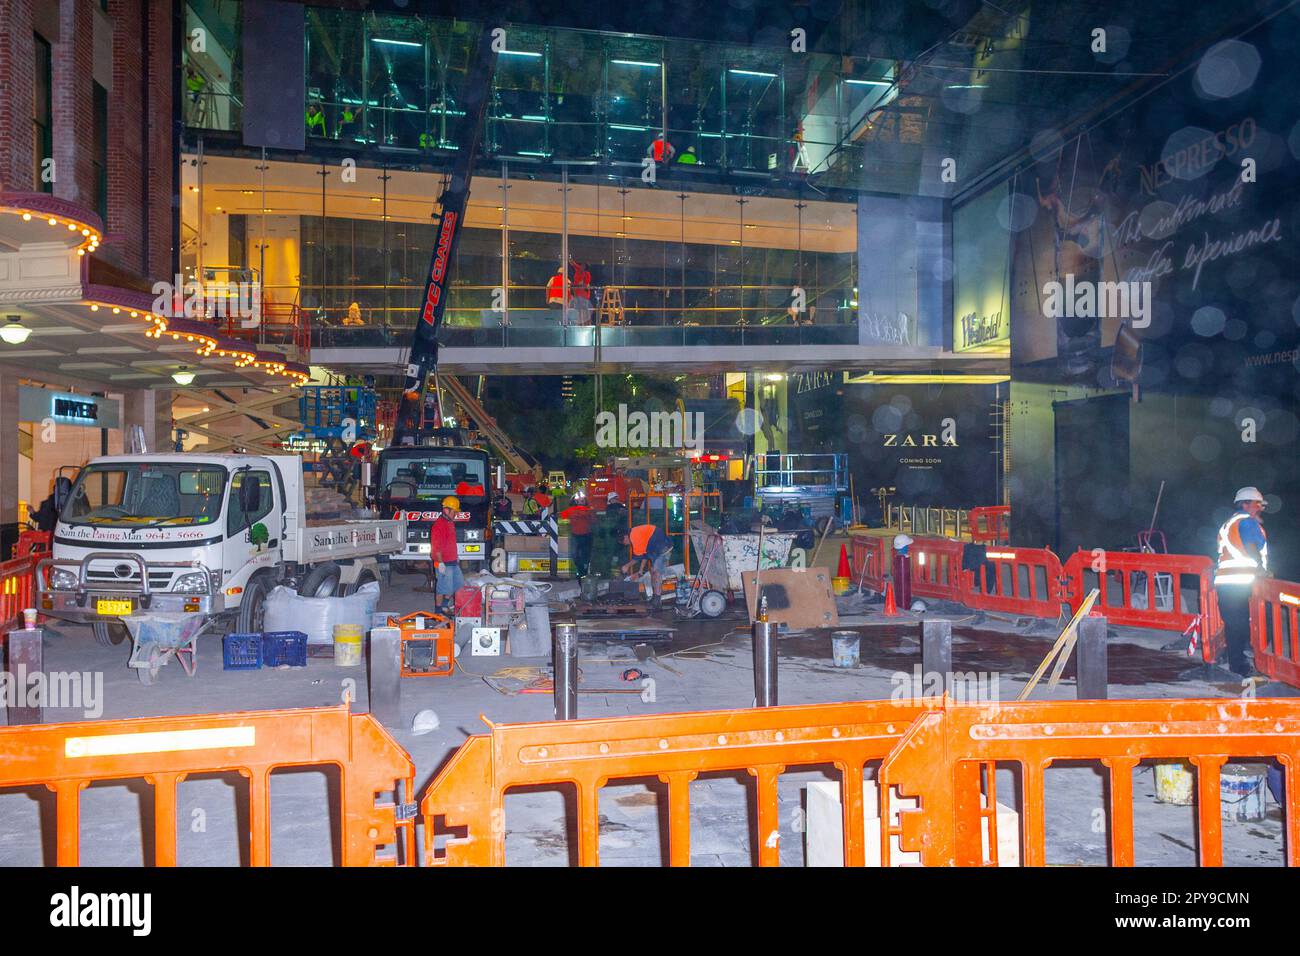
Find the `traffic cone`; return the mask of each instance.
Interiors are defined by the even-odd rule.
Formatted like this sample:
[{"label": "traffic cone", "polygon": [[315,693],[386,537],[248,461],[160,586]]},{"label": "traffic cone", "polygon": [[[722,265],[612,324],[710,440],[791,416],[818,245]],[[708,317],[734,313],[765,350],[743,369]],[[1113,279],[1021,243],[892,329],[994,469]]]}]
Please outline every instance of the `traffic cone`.
[{"label": "traffic cone", "polygon": [[887,582],[885,595],[884,616],[897,616],[898,612],[896,606],[892,582]]},{"label": "traffic cone", "polygon": [[852,576],[846,545],[842,543],[841,547],[838,565],[835,577],[848,578]]}]

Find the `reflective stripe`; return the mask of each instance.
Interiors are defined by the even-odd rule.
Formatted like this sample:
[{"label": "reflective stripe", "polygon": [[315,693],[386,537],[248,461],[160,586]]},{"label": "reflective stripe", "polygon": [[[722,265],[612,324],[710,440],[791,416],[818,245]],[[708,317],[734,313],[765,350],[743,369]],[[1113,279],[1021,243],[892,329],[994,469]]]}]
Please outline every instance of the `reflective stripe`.
[{"label": "reflective stripe", "polygon": [[1239,574],[1215,575],[1214,580],[1214,585],[1227,584],[1240,584],[1253,583],[1256,579],[1255,574]]},{"label": "reflective stripe", "polygon": [[[1215,570],[1246,568],[1258,571],[1261,567],[1267,569],[1267,542],[1259,549],[1260,559],[1259,562],[1244,553],[1232,540],[1231,531],[1241,521],[1251,516],[1243,512],[1238,512],[1231,516],[1219,529],[1218,536],[1219,556]],[[1236,575],[1221,577],[1216,575],[1215,582],[1243,583],[1248,580],[1254,580],[1255,575]],[[1236,537],[1240,538],[1239,530]]]}]

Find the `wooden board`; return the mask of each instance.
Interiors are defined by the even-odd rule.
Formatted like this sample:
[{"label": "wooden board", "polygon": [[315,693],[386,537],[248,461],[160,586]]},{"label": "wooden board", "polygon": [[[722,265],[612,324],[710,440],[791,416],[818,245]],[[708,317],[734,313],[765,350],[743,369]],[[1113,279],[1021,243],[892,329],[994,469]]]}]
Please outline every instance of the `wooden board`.
[{"label": "wooden board", "polygon": [[833,626],[838,625],[838,616],[832,589],[830,569],[821,567],[762,570],[760,575],[753,571],[742,572],[742,577],[746,604],[751,622],[756,614],[757,601],[755,577],[758,578],[767,601],[768,620],[775,623],[783,623],[792,630]]}]

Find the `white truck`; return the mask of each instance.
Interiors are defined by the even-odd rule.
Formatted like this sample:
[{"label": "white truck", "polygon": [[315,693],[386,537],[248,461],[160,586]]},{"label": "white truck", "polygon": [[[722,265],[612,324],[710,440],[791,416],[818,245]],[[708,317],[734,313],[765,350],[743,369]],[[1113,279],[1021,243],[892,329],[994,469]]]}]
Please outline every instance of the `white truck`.
[{"label": "white truck", "polygon": [[342,595],[378,578],[378,557],[402,550],[406,537],[404,520],[358,520],[316,524],[307,516],[301,459],[297,456],[181,453],[99,457],[82,469],[54,529],[51,555],[38,565],[39,608],[55,619],[91,624],[100,644],[119,644],[127,635],[121,617],[148,611],[189,613],[233,623],[238,632],[261,632],[266,597],[277,584],[291,585],[306,596]]}]

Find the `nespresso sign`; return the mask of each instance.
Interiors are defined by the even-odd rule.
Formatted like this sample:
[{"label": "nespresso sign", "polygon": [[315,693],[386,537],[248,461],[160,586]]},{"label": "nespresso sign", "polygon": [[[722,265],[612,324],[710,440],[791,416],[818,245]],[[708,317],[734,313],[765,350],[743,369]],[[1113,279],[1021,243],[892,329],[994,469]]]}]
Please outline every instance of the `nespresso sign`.
[{"label": "nespresso sign", "polygon": [[93,396],[20,385],[19,396],[19,420],[40,423],[51,419],[54,423],[107,429],[118,428],[120,424],[119,403],[117,399],[100,396]]}]

